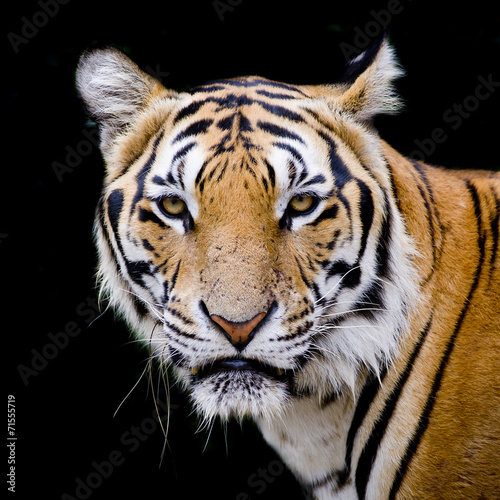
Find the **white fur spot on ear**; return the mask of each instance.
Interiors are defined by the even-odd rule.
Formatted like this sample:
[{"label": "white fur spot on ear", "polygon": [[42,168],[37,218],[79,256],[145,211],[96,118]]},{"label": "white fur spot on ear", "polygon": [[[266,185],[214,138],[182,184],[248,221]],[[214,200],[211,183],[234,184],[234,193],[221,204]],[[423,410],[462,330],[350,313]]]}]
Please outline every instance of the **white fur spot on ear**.
[{"label": "white fur spot on ear", "polygon": [[80,60],[76,76],[76,81],[79,92],[92,116],[105,128],[120,129],[129,124],[132,120],[151,98],[153,89],[158,84],[155,80],[144,72],[124,54],[114,48],[108,48],[84,53]]},{"label": "white fur spot on ear", "polygon": [[[401,109],[402,103],[393,86],[394,80],[402,76],[404,72],[397,60],[394,49],[385,39],[381,45],[373,60],[340,97],[340,104],[345,110],[350,112],[357,120],[364,122],[369,121],[377,114],[392,114],[397,112]],[[363,64],[363,60],[369,57],[366,51],[351,61],[348,70],[359,64]]]}]

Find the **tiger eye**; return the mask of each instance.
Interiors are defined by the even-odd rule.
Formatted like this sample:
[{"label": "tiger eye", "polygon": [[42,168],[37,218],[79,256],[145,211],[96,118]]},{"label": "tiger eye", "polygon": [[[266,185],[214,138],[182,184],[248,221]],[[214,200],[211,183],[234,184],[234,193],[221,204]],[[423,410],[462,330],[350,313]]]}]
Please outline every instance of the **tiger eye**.
[{"label": "tiger eye", "polygon": [[313,208],[315,204],[315,198],[309,195],[297,195],[292,197],[289,203],[290,208],[297,213],[303,213],[307,212]]},{"label": "tiger eye", "polygon": [[182,214],[186,208],[186,205],[184,201],[178,197],[173,196],[162,199],[160,203],[160,207],[165,214],[169,216],[178,216]]}]

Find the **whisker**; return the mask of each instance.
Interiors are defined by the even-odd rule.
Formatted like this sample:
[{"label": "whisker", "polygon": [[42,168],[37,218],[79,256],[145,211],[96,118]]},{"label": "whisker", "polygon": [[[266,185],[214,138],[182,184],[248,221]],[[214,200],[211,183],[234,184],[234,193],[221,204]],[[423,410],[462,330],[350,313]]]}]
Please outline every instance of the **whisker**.
[{"label": "whisker", "polygon": [[382,329],[386,327],[379,325],[371,325],[373,324],[365,325],[332,325],[326,324],[318,327],[316,331],[318,332],[335,329],[351,329],[355,328],[360,329],[371,328]]},{"label": "whisker", "polygon": [[[320,312],[326,309],[328,309],[334,306],[347,304],[351,304],[354,302],[351,300],[341,301],[337,301],[339,302],[333,300],[332,302],[327,302],[327,304],[321,307],[317,308],[314,309],[319,312]],[[356,304],[370,306],[379,306],[379,304],[367,301],[356,301]]]},{"label": "whisker", "polygon": [[358,312],[367,311],[383,311],[388,312],[389,310],[385,308],[359,308],[357,309],[353,309],[342,312],[321,315],[320,318],[332,317],[341,316]]},{"label": "whisker", "polygon": [[164,318],[162,314],[157,310],[157,308],[161,310],[164,307],[160,304],[155,304],[148,301],[133,291],[122,288],[120,288],[120,290],[130,294],[138,298],[149,306],[151,310],[160,321],[163,322]]},{"label": "whisker", "polygon": [[323,300],[324,298],[339,286],[341,282],[349,273],[360,268],[360,266],[359,265],[352,268],[344,274],[330,290],[325,294],[314,302],[314,304],[316,304]]},{"label": "whisker", "polygon": [[121,407],[125,402],[130,395],[140,383],[148,368],[148,366],[146,366],[143,371],[139,378],[132,388],[123,399],[115,411],[113,415],[113,418],[115,418],[117,414]]}]

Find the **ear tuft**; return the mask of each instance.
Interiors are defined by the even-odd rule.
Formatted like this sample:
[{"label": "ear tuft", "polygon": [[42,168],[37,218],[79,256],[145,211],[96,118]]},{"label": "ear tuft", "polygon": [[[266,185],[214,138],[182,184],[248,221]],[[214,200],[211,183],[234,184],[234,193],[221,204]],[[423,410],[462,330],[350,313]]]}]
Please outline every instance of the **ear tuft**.
[{"label": "ear tuft", "polygon": [[85,52],[81,57],[77,70],[76,77],[77,88],[91,116],[99,123],[103,141],[111,139],[115,134],[132,123],[140,112],[150,103],[155,95],[163,88],[159,82],[143,71],[125,55],[115,48],[104,48]]},{"label": "ear tuft", "polygon": [[394,114],[401,108],[401,102],[394,90],[393,81],[404,74],[404,70],[400,66],[396,58],[394,49],[389,45],[386,34],[363,53],[350,62],[338,83],[342,86],[344,90],[337,102],[341,105],[342,109],[352,114],[358,121],[370,122],[376,114]]}]

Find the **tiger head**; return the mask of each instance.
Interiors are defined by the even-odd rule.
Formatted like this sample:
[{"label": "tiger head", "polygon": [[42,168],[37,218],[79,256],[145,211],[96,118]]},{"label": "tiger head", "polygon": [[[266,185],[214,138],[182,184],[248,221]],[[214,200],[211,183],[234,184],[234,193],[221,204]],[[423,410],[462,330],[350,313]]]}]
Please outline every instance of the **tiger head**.
[{"label": "tiger head", "polygon": [[414,294],[412,259],[414,251],[392,195],[390,172],[380,151],[380,141],[370,124],[374,114],[394,112],[399,105],[391,83],[401,72],[385,39],[350,63],[341,81],[334,85],[296,86],[254,77],[215,81],[182,93],[167,90],[115,48],[85,52],[77,72],[77,86],[86,106],[100,127],[101,147],[107,170],[96,220],[96,235],[99,254],[99,275],[104,293],[159,360],[173,365],[175,373],[189,391],[197,408],[208,418],[251,415],[261,419],[278,415],[292,398],[312,395],[321,401],[347,389],[354,390],[360,373],[379,372],[394,357]]}]

